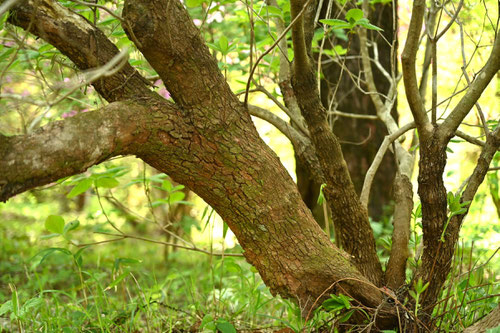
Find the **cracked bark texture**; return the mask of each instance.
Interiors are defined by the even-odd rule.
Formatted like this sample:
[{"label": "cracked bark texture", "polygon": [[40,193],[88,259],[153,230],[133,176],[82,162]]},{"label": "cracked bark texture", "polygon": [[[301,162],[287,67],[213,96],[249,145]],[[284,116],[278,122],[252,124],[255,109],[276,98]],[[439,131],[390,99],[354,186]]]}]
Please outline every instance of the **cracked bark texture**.
[{"label": "cracked bark texture", "polygon": [[296,23],[292,28],[292,40],[294,48],[294,54],[292,84],[295,95],[302,114],[307,123],[308,127],[327,185],[324,189],[324,193],[330,205],[336,232],[340,236],[337,241],[344,250],[350,254],[358,269],[376,285],[380,286],[383,282],[383,275],[380,262],[376,254],[374,237],[368,219],[367,210],[360,202],[349,174],[346,163],[343,157],[339,141],[330,128],[327,118],[326,109],[322,106],[317,89],[316,77],[308,50],[304,25],[304,18],[298,16],[306,2],[301,0],[291,1],[291,11],[292,19],[298,18]]},{"label": "cracked bark texture", "polygon": [[[99,93],[112,103],[102,110],[78,115],[72,118],[50,124],[26,136],[0,137],[0,199],[5,200],[22,191],[53,182],[61,177],[82,172],[91,166],[118,154],[134,154],[157,169],[170,175],[172,179],[189,187],[215,208],[236,235],[248,261],[256,267],[273,294],[295,298],[303,308],[311,308],[319,295],[340,292],[350,295],[366,306],[375,307],[382,301],[382,295],[358,270],[351,262],[350,257],[333,245],[315,222],[302,200],[295,184],[273,151],[260,139],[247,111],[232,93],[182,5],[178,1],[126,2],[124,16],[137,39],[136,44],[163,79],[177,104],[170,103],[149,90],[144,79],[128,64],[113,76],[104,77],[93,83]],[[56,1],[44,0],[38,2],[24,1],[16,6],[10,20],[55,45],[82,70],[98,67],[119,52],[107,38],[82,17],[61,6]],[[26,151],[41,160],[27,175],[5,172],[10,168],[28,166]],[[183,57],[188,49],[191,57]]]}]

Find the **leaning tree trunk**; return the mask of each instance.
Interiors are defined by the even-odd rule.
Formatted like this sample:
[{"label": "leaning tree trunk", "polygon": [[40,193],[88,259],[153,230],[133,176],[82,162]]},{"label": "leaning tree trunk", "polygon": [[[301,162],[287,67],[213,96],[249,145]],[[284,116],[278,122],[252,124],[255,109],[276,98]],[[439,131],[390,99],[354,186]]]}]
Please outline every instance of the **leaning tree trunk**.
[{"label": "leaning tree trunk", "polygon": [[[319,299],[331,293],[342,293],[350,295],[362,304],[374,308],[382,302],[382,294],[371,281],[379,282],[381,273],[378,261],[365,265],[370,249],[351,246],[357,256],[352,258],[334,246],[322,231],[301,199],[295,184],[273,151],[261,140],[246,109],[231,91],[213,58],[182,4],[176,1],[145,1],[126,1],[123,15],[125,28],[130,37],[165,83],[177,103],[171,103],[149,90],[145,79],[127,63],[111,75],[102,77],[93,83],[96,90],[111,103],[97,111],[79,114],[74,117],[54,122],[25,136],[0,137],[0,200],[5,200],[28,189],[53,182],[60,178],[82,172],[91,166],[117,155],[134,155],[192,189],[216,210],[236,235],[248,261],[255,266],[272,293],[296,299],[303,308],[309,309],[319,305]],[[82,70],[98,67],[110,61],[119,52],[102,32],[83,18],[63,7],[53,0],[25,1],[15,6],[9,21],[52,43]]]}]

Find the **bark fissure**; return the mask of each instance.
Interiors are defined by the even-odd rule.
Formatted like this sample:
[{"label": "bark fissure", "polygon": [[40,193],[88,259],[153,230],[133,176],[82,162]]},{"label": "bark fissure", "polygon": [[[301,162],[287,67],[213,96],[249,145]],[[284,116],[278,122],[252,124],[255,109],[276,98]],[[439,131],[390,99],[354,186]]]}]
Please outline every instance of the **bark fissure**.
[{"label": "bark fissure", "polygon": [[[296,298],[303,307],[311,307],[317,297],[341,290],[369,307],[376,307],[382,300],[382,294],[355,267],[348,256],[333,245],[315,222],[311,214],[302,201],[296,186],[274,152],[264,144],[252,123],[248,112],[232,93],[220,73],[215,73],[216,62],[202,42],[193,51],[191,60],[180,60],[178,55],[187,51],[177,42],[193,40],[192,23],[180,3],[159,1],[154,4],[127,3],[125,17],[137,31],[136,36],[147,58],[160,74],[178,103],[174,104],[151,92],[138,74],[125,78],[128,65],[114,76],[106,77],[93,83],[98,91],[110,101],[134,98],[126,110],[121,103],[113,103],[106,107],[106,112],[88,112],[44,127],[27,136],[0,138],[0,165],[1,183],[8,188],[18,175],[5,176],[4,169],[24,164],[25,152],[18,142],[28,142],[41,156],[45,152],[48,162],[35,165],[40,173],[51,173],[48,178],[34,172],[33,177],[37,181],[21,189],[9,190],[3,193],[3,200],[30,187],[44,185],[64,176],[78,173],[117,154],[135,154],[155,168],[170,175],[174,181],[187,185],[213,207],[223,218],[237,237],[249,262],[256,266],[273,293]],[[13,23],[26,27],[29,18],[33,18],[33,32],[61,49],[82,70],[98,66],[117,53],[117,49],[86,20],[77,15],[72,20],[78,20],[77,30],[66,30],[65,17],[73,15],[54,1],[44,0],[45,7],[63,11],[64,15],[51,16],[27,1],[16,7],[17,15]],[[56,155],[43,145],[55,136],[64,139]],[[108,45],[109,52],[94,52],[93,35],[99,36],[99,45]],[[95,141],[86,142],[84,153],[76,149],[70,154],[71,147],[83,145],[80,138],[88,135]],[[59,172],[53,165],[67,163],[69,158],[76,165]],[[168,30],[161,30],[157,25],[160,15],[166,15]],[[64,38],[66,31],[74,31],[75,41]],[[98,147],[102,153],[93,158],[88,157]],[[180,36],[173,36],[168,29],[175,31],[177,22]],[[164,53],[164,60],[154,49],[157,45]],[[60,135],[60,126],[65,131],[71,131],[73,135]],[[193,62],[201,61],[204,67],[193,67]],[[90,126],[73,127],[83,122]],[[172,5],[170,14],[163,10]],[[48,35],[47,25],[54,30]],[[200,89],[195,95],[191,89]]]},{"label": "bark fissure", "polygon": [[[313,66],[308,54],[303,28],[303,21],[301,17],[292,28],[292,39],[294,47],[294,55],[292,84],[299,106],[308,126],[312,141],[316,149],[320,163],[327,185],[324,189],[325,196],[331,206],[333,219],[337,234],[341,236],[337,241],[343,249],[349,253],[358,268],[376,285],[381,285],[383,279],[381,266],[375,250],[375,243],[373,234],[369,224],[367,210],[359,201],[348,171],[338,140],[331,130],[326,117],[326,111],[321,104],[317,88],[316,79]],[[291,9],[292,17],[296,17],[300,12],[305,2],[299,0],[291,2]]]}]

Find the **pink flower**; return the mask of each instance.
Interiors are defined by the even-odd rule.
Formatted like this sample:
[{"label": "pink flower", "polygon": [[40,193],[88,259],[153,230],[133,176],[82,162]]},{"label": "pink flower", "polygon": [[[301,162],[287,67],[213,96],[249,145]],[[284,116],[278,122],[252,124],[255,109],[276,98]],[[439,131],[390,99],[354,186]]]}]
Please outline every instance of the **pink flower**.
[{"label": "pink flower", "polygon": [[69,78],[64,78],[63,82],[67,83],[71,81],[70,80]]},{"label": "pink flower", "polygon": [[170,98],[171,96],[167,89],[163,87],[157,92],[160,94],[160,95],[166,99]]},{"label": "pink flower", "polygon": [[84,112],[88,112],[91,111],[87,108],[83,109],[79,112],[86,113]]},{"label": "pink flower", "polygon": [[197,19],[193,19],[193,23],[197,26],[199,26],[197,27],[201,26],[202,22],[201,20]]},{"label": "pink flower", "polygon": [[77,111],[75,110],[71,110],[71,111],[64,113],[60,116],[63,118],[67,118],[75,116],[77,113]]},{"label": "pink flower", "polygon": [[26,89],[25,88],[21,94],[22,97],[26,97],[30,95],[31,93]]}]

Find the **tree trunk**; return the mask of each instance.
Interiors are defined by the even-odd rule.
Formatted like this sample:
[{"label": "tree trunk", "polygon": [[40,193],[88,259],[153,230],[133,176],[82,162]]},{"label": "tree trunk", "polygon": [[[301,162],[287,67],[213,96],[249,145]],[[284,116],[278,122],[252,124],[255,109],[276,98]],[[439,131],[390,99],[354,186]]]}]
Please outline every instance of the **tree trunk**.
[{"label": "tree trunk", "polygon": [[[329,293],[342,293],[350,295],[366,306],[375,307],[382,302],[382,294],[357,269],[346,254],[334,246],[319,227],[300,197],[297,187],[275,154],[260,138],[247,111],[230,90],[215,61],[180,2],[131,1],[126,3],[124,14],[130,36],[168,86],[177,103],[172,103],[149,91],[143,78],[128,65],[109,76],[100,79],[93,85],[111,104],[98,111],[84,113],[62,121],[56,121],[26,136],[0,137],[0,201],[31,188],[50,183],[62,177],[85,171],[89,167],[116,155],[133,154],[193,190],[215,209],[236,235],[248,261],[256,267],[272,293],[297,299],[303,309],[319,306],[319,297],[327,297]],[[51,0],[38,2],[26,1],[16,6],[10,21],[53,43],[82,69],[92,68],[109,60],[117,51],[106,37],[84,19]],[[89,44],[110,51],[102,52]]]}]

